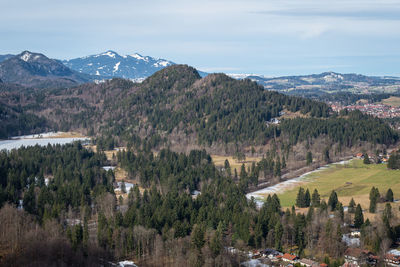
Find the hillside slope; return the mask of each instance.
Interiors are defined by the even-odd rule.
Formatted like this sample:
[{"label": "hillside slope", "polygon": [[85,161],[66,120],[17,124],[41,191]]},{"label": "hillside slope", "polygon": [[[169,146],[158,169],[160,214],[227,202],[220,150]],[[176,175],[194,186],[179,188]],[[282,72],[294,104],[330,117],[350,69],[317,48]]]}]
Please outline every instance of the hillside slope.
[{"label": "hillside slope", "polygon": [[62,63],[56,60],[50,59],[42,54],[29,52],[30,51],[25,51],[20,54],[9,58],[0,63],[0,79],[5,83],[13,83],[25,86],[41,88],[54,87],[68,87],[91,81],[91,77],[76,72],[63,65]]},{"label": "hillside slope", "polygon": [[[326,104],[303,98],[289,96],[268,90],[249,80],[235,80],[223,74],[212,74],[202,79],[195,69],[184,65],[173,65],[156,73],[139,85],[126,80],[114,79],[102,84],[85,84],[70,89],[22,92],[16,97],[16,93],[8,92],[3,99],[9,105],[23,105],[27,112],[46,117],[50,123],[59,130],[80,130],[92,135],[103,135],[121,142],[139,146],[145,142],[152,147],[161,145],[202,146],[208,147],[230,145],[230,147],[263,146],[274,140],[291,145],[323,137],[326,144],[339,143],[343,146],[351,147],[363,142],[389,145],[395,143],[398,138],[397,133],[381,120],[354,112],[340,116],[332,112]],[[294,114],[290,118],[284,114]]]}]

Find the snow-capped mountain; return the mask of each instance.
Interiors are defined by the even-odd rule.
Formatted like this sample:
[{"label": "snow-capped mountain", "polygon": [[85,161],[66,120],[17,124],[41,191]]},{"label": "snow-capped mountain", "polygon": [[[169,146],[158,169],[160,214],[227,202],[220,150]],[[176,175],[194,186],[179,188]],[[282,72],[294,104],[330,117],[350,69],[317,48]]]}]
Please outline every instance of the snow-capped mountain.
[{"label": "snow-capped mountain", "polygon": [[92,79],[89,75],[76,72],[67,67],[59,61],[54,59],[51,59],[42,54],[25,51],[18,55],[9,57],[0,63],[0,79],[5,83],[13,83],[25,86],[30,86],[42,88],[43,87],[65,87],[74,86],[86,82],[92,81]]},{"label": "snow-capped mountain", "polygon": [[173,62],[162,59],[158,59],[148,56],[143,56],[137,53],[122,56],[113,51],[109,50],[110,51],[94,55],[62,61],[67,67],[82,73],[98,76],[100,78],[118,77],[137,80],[139,79],[143,79],[151,75],[157,71],[174,64]]}]

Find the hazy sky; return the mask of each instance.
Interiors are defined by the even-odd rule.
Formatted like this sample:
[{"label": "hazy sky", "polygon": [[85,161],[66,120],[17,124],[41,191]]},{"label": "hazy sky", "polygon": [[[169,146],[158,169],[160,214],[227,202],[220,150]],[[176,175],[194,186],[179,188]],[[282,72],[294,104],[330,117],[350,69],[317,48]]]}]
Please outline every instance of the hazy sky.
[{"label": "hazy sky", "polygon": [[330,70],[339,72],[384,75],[400,75],[400,0],[394,0],[235,0],[207,0],[201,1],[157,0],[95,0],[0,0],[0,54],[10,53],[15,54],[25,50],[43,53],[50,57],[62,59],[78,57],[113,50],[121,54],[135,53],[168,59],[178,63],[184,63],[209,72],[248,73],[263,74],[269,76],[274,75],[317,73]]}]

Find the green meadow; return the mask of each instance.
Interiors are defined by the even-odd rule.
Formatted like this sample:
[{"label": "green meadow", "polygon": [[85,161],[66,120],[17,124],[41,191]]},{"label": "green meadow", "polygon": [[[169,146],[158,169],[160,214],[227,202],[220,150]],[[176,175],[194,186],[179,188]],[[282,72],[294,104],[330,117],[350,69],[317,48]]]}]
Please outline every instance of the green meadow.
[{"label": "green meadow", "polygon": [[322,199],[328,200],[331,191],[335,190],[343,204],[347,205],[352,197],[366,209],[369,204],[369,193],[373,185],[377,187],[383,196],[389,187],[393,189],[395,199],[400,197],[400,170],[391,170],[387,169],[386,164],[373,164],[367,165],[363,164],[362,160],[355,159],[344,165],[334,164],[327,169],[309,175],[306,179],[303,184],[282,193],[278,195],[281,201],[282,207],[288,207],[294,205],[299,186],[310,189],[311,195],[314,189],[318,190]]}]

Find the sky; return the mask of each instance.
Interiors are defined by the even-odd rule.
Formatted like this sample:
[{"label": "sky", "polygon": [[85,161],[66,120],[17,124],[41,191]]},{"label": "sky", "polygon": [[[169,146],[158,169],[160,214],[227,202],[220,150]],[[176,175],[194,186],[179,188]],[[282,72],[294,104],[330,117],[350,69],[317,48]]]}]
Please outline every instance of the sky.
[{"label": "sky", "polygon": [[25,50],[42,53],[52,58],[67,59],[100,53],[109,50],[115,51],[122,55],[134,53],[171,60],[177,63],[187,64],[207,72],[244,73],[272,76],[320,73],[326,71],[372,75],[389,75],[400,76],[400,0],[218,0],[186,1],[176,0],[36,0],[0,0],[0,54],[17,54]]}]

